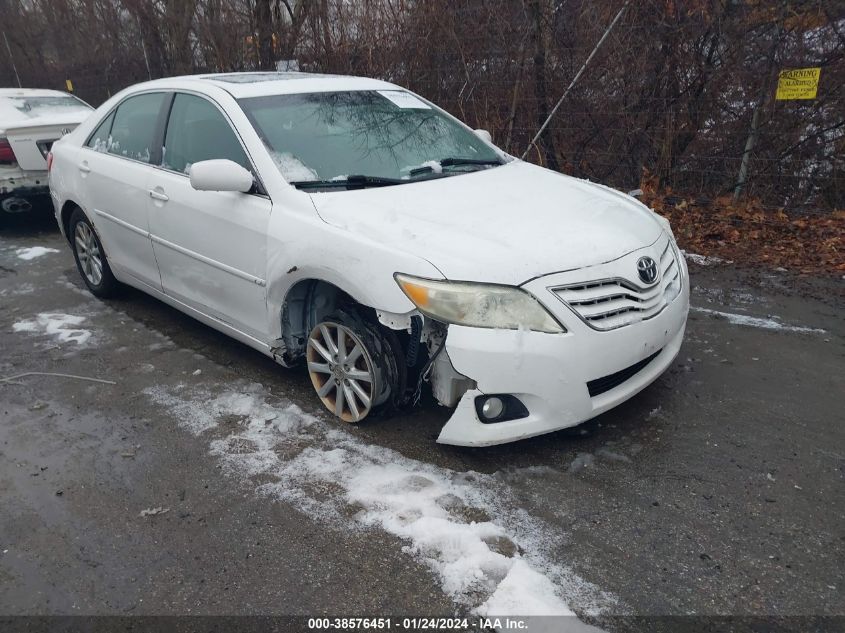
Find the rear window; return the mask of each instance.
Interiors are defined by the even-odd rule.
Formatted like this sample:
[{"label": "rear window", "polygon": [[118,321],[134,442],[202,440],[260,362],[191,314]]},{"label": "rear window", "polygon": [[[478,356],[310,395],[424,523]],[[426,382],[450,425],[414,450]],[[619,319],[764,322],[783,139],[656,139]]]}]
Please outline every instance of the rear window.
[{"label": "rear window", "polygon": [[111,129],[115,113],[111,112],[106,118],[97,128],[91,136],[87,144],[90,148],[91,147],[97,151],[106,152],[108,151],[111,143]]},{"label": "rear window", "polygon": [[5,99],[16,109],[27,116],[34,117],[38,117],[53,113],[66,113],[70,111],[88,111],[92,108],[79,99],[71,95],[59,95],[55,96],[39,96],[6,97]]},{"label": "rear window", "polygon": [[152,162],[154,139],[159,115],[165,99],[165,93],[149,93],[130,97],[121,103],[115,112],[105,144],[101,137],[99,145],[94,146],[94,149],[148,163]]}]

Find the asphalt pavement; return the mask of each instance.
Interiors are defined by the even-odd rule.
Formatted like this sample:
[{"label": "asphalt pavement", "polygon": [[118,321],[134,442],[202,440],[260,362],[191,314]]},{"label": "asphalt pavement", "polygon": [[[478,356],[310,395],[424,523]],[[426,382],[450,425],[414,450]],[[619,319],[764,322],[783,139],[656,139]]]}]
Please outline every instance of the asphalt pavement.
[{"label": "asphalt pavement", "polygon": [[17,220],[0,229],[0,378],[33,372],[60,373],[108,381],[30,374],[0,384],[0,615],[467,614],[535,596],[572,608],[581,618],[613,630],[613,615],[845,616],[845,333],[843,279],[800,278],[789,271],[740,270],[729,264],[691,265],[693,309],[681,354],[662,378],[626,404],[574,429],[499,447],[468,449],[438,445],[434,441],[449,412],[430,402],[398,416],[353,427],[337,424],[320,410],[303,369],[287,369],[140,292],[129,289],[106,303],[86,293],[69,249],[49,218]]}]

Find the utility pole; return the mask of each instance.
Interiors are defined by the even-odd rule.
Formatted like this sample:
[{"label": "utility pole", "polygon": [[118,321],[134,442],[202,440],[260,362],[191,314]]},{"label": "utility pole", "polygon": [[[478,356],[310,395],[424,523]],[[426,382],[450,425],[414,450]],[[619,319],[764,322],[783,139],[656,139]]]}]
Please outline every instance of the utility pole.
[{"label": "utility pole", "polygon": [[3,35],[5,43],[11,63],[14,72],[19,88],[22,88],[22,84],[15,64],[11,49],[5,31],[3,31]]},{"label": "utility pole", "polygon": [[622,16],[630,3],[630,0],[625,0],[624,4],[606,29],[604,33],[582,65],[577,73],[535,135],[522,155],[524,161],[533,146],[534,147],[557,112],[566,97],[578,81],[584,71],[594,56]]},{"label": "utility pole", "polygon": [[776,54],[783,30],[783,11],[779,20],[769,56],[767,71],[763,78],[763,82],[752,117],[751,126],[741,160],[740,168],[732,200],[737,203],[741,196],[747,181],[750,159],[758,137],[760,113],[764,106],[772,85],[776,68]]},{"label": "utility pole", "polygon": [[152,81],[152,76],[147,52],[145,44],[144,32],[141,24],[140,19],[136,19],[138,25],[139,37],[141,45],[146,68],[148,73],[148,78]]},{"label": "utility pole", "polygon": [[149,61],[144,40],[142,35],[141,40],[142,50],[145,63],[148,74],[149,79],[152,80],[151,70],[150,68]]}]

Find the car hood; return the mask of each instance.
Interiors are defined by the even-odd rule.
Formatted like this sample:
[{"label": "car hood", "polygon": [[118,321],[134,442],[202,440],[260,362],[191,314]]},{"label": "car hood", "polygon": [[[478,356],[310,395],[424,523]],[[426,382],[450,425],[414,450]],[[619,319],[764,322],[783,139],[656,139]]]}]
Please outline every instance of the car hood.
[{"label": "car hood", "polygon": [[431,262],[448,279],[518,285],[539,276],[611,261],[632,251],[653,244],[663,229],[654,213],[633,198],[606,187],[564,175],[520,161],[514,161],[504,166],[456,176],[387,187],[345,191],[310,193],[320,218],[331,225],[358,233],[376,242],[409,252]]}]

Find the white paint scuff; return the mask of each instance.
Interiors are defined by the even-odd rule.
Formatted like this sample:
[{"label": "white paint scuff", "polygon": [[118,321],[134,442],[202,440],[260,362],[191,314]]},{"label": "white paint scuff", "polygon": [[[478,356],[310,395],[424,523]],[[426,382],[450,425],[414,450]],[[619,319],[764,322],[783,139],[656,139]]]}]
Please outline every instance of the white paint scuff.
[{"label": "white paint scuff", "polygon": [[228,391],[216,396],[203,389],[181,385],[172,388],[156,387],[145,391],[152,400],[169,408],[181,425],[198,435],[213,430],[223,416],[241,418],[234,432],[211,441],[210,452],[222,459],[226,472],[245,479],[257,475],[271,475],[274,481],[260,485],[256,491],[291,504],[318,521],[328,524],[381,529],[405,541],[404,551],[427,565],[436,575],[445,593],[478,615],[572,615],[568,601],[593,614],[614,600],[564,567],[551,563],[546,553],[560,536],[519,508],[507,485],[495,475],[454,471],[404,457],[396,451],[360,441],[350,433],[302,412],[296,405],[286,403],[269,405],[263,387],[255,383],[237,391]]},{"label": "white paint scuff", "polygon": [[31,260],[49,253],[56,253],[60,252],[59,250],[52,248],[40,246],[34,246],[36,247],[20,248],[16,249],[16,254],[19,259],[26,260]]},{"label": "white paint scuff", "polygon": [[773,330],[810,333],[826,333],[825,329],[784,324],[776,318],[768,318],[754,317],[747,315],[725,312],[699,307],[691,306],[690,310],[696,312],[724,318],[733,324]]},{"label": "white paint scuff", "polygon": [[61,342],[73,342],[80,345],[85,343],[91,338],[91,331],[77,327],[86,321],[86,317],[57,313],[39,313],[35,319],[17,322],[13,324],[13,331],[39,333],[50,336]]}]

